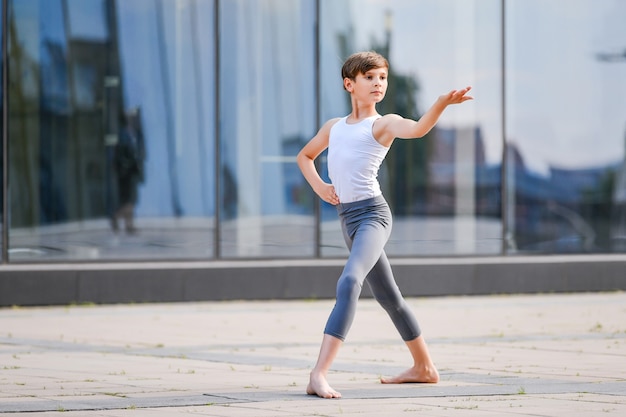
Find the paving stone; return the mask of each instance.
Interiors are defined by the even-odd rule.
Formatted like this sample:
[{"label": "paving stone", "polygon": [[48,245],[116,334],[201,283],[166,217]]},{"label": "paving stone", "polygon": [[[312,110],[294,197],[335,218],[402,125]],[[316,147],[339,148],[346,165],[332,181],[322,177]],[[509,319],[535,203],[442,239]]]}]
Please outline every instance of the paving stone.
[{"label": "paving stone", "polygon": [[316,359],[324,323],[333,304],[332,300],[306,301],[224,302],[16,308],[0,309],[0,414],[56,415],[100,417],[199,415],[204,416],[407,416],[569,416],[626,415],[626,293],[599,293],[417,298],[407,300],[417,315],[441,375],[439,384],[380,385],[379,376],[399,373],[409,365],[410,357],[387,316],[372,299],[360,300],[356,320],[329,376],[331,384],[343,393],[343,399],[326,400],[304,394],[310,370]]}]

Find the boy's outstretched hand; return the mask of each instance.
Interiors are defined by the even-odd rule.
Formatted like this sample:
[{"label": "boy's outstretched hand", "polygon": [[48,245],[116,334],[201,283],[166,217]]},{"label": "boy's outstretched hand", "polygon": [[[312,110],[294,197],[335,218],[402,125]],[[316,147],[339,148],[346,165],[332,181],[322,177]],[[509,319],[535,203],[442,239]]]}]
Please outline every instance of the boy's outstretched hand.
[{"label": "boy's outstretched hand", "polygon": [[459,90],[453,90],[446,94],[440,96],[438,100],[442,102],[446,105],[457,104],[473,99],[473,97],[466,94],[471,90],[471,86],[468,86],[463,89]]}]

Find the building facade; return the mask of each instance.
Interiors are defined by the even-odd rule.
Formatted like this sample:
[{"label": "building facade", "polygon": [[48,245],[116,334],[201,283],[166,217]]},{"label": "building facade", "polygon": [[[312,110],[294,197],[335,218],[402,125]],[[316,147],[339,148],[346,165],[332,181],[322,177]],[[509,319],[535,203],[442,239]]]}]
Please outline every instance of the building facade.
[{"label": "building facade", "polygon": [[[446,110],[437,127],[422,140],[396,140],[378,176],[394,215],[394,229],[386,250],[408,295],[542,291],[610,290],[626,288],[626,114],[626,2],[613,0],[136,0],[2,0],[2,226],[0,278],[0,305],[81,302],[164,301],[240,298],[332,297],[336,277],[347,254],[334,208],[316,198],[297,168],[295,156],[325,120],[347,114],[351,105],[340,76],[341,63],[352,52],[376,49],[390,61],[389,91],[378,111],[419,118],[441,93],[472,84],[475,101]],[[323,155],[318,170],[326,175]]]}]

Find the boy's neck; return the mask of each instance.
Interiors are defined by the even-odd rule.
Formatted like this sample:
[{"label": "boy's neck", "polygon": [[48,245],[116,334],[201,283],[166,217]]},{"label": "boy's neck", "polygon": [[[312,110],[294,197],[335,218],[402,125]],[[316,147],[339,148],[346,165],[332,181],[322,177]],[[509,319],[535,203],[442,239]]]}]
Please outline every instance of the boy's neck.
[{"label": "boy's neck", "polygon": [[358,106],[358,104],[353,102],[353,107],[352,111],[347,118],[347,122],[352,123],[358,122],[367,118],[378,115],[378,113],[376,109],[375,104],[370,106]]}]

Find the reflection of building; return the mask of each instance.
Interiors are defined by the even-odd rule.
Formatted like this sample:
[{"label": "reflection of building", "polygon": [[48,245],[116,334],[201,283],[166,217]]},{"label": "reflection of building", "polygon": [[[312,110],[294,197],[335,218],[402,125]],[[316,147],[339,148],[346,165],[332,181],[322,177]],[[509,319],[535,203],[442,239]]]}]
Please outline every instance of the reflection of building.
[{"label": "reflection of building", "polygon": [[515,223],[516,237],[518,246],[528,251],[586,252],[603,252],[612,250],[608,235],[614,173],[619,169],[619,164],[580,169],[565,169],[557,167],[550,167],[548,175],[542,175],[532,172],[525,165],[522,156],[512,144],[509,149],[514,158],[516,214]]},{"label": "reflection of building", "polygon": [[[14,133],[14,140],[28,145],[33,154],[21,157],[29,163],[13,166],[15,176],[30,179],[25,188],[39,188],[39,205],[30,205],[32,212],[28,214],[19,208],[22,204],[18,201],[14,207],[13,225],[28,227],[39,224],[51,224],[92,218],[107,215],[107,158],[105,145],[103,140],[105,131],[116,128],[117,121],[111,126],[103,111],[103,105],[111,117],[116,117],[121,98],[117,95],[109,97],[104,89],[104,79],[108,76],[119,76],[119,69],[116,44],[109,39],[80,38],[69,35],[61,40],[55,33],[55,25],[69,25],[69,22],[50,21],[49,26],[42,28],[40,48],[36,51],[26,51],[16,56],[16,67],[27,65],[30,60],[39,61],[39,77],[37,88],[41,98],[33,104],[39,113],[31,125],[39,127],[37,133],[18,128]],[[26,175],[22,171],[31,165],[37,166],[38,175]],[[26,107],[15,102],[13,108],[27,112]],[[12,38],[17,42],[23,42],[16,32]],[[55,3],[47,3],[46,7],[54,10]]]},{"label": "reflection of building", "polygon": [[[378,110],[417,118],[425,110],[418,99],[441,79],[453,84],[464,71],[481,83],[475,113],[461,123],[449,118],[424,140],[396,141],[381,170],[381,183],[397,219],[388,252],[398,264],[397,274],[410,295],[528,291],[562,291],[622,288],[623,261],[578,257],[514,257],[520,253],[609,252],[608,238],[622,231],[621,226],[606,230],[610,208],[619,226],[626,174],[611,176],[618,166],[550,170],[542,176],[528,168],[536,161],[511,146],[504,157],[505,129],[518,114],[515,87],[526,92],[532,87],[512,78],[503,88],[501,74],[517,74],[516,61],[524,65],[524,81],[534,85],[544,82],[546,72],[559,72],[554,62],[541,59],[541,72],[532,74],[546,50],[518,44],[526,29],[525,21],[517,28],[517,13],[502,38],[499,2],[369,2],[384,13],[362,10],[361,0],[155,1],[129,0],[7,0],[5,60],[8,65],[6,128],[8,184],[5,191],[3,261],[8,265],[0,266],[0,305],[44,303],[196,300],[229,298],[332,297],[336,273],[346,252],[334,207],[318,202],[296,167],[294,155],[324,120],[347,114],[349,104],[338,75],[343,59],[351,52],[372,47],[390,56],[392,73],[388,95]],[[118,113],[129,108],[141,108],[146,150],[146,181],[141,184],[137,209],[138,235],[112,235],[107,218],[115,185],[106,159],[118,139]],[[606,106],[608,93],[624,81],[612,79],[597,89],[598,75],[576,69],[569,71],[583,77],[595,96],[585,96],[575,107],[589,105],[589,97]],[[557,140],[540,124],[526,130],[548,148]],[[452,17],[468,24],[457,32],[433,37]],[[511,223],[516,245],[502,245],[502,230]],[[549,92],[531,93],[532,105],[551,101]],[[515,10],[530,11],[541,2],[515,2]],[[578,53],[578,45],[565,40],[563,54]],[[513,58],[502,69],[502,45]],[[502,202],[501,192],[510,192],[516,198]],[[603,8],[601,3],[582,0],[588,7]],[[591,139],[602,147],[604,132]],[[503,175],[502,159],[514,175]],[[622,24],[611,30],[623,34]],[[505,112],[500,105],[513,100]],[[399,51],[409,45],[410,54]]]},{"label": "reflection of building", "polygon": [[[619,222],[626,220],[619,208],[626,206],[626,177],[623,163],[580,169],[567,169],[550,166],[548,175],[537,174],[526,167],[523,157],[514,145],[510,145],[509,153],[515,174],[516,215],[515,222],[516,237],[519,248],[526,251],[585,252],[620,251]],[[485,160],[481,128],[463,129],[436,128],[432,151],[428,158],[429,176],[430,181],[428,195],[416,209],[420,213],[432,216],[456,216],[469,213],[478,217],[499,217],[501,208],[501,164],[487,165]],[[458,150],[465,143],[471,143],[470,149]],[[467,184],[467,192],[459,189]],[[610,225],[611,215],[614,225]]]},{"label": "reflection of building", "polygon": [[480,127],[462,129],[436,128],[433,144],[434,149],[428,160],[432,189],[424,212],[436,215],[452,215],[457,206],[458,192],[454,190],[459,186],[463,186],[463,182],[459,183],[459,177],[471,187],[472,193],[471,198],[475,205],[472,211],[476,216],[484,216],[499,217],[501,208],[500,195],[501,191],[500,174],[500,165],[487,165],[485,157],[484,144]]}]

